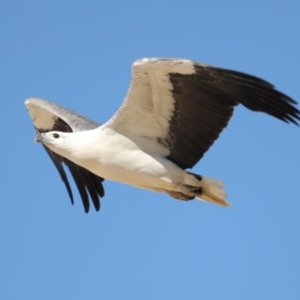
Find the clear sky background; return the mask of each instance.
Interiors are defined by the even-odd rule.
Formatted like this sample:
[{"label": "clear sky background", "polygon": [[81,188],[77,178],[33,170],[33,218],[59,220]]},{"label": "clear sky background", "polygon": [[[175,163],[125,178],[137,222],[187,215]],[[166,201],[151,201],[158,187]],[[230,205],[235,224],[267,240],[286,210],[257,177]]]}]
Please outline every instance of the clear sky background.
[{"label": "clear sky background", "polygon": [[101,203],[101,212],[85,214],[78,192],[71,179],[75,201],[73,206],[55,168],[40,145],[33,142],[35,134],[32,123],[23,103],[27,97],[39,97],[56,102],[101,123],[107,121],[119,107],[125,96],[129,85],[133,60],[145,57],[180,57],[249,73],[263,78],[274,84],[280,90],[300,102],[300,32],[300,1],[189,1],[0,1],[0,78],[1,124],[0,255],[0,299],[58,300],[63,299],[232,299],[300,299],[300,193],[300,128],[286,124],[266,115],[251,112],[241,107],[237,109],[231,122],[219,139],[193,170],[197,173],[225,181],[232,208],[222,208],[197,201],[183,202],[174,200],[166,195],[154,193],[111,182],[105,182],[106,194]]}]

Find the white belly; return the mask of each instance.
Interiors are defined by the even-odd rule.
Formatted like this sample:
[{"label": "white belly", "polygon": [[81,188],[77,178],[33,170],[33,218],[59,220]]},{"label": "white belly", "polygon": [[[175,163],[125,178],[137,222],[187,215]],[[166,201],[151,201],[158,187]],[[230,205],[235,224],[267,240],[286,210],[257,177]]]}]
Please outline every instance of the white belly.
[{"label": "white belly", "polygon": [[163,157],[158,155],[145,153],[133,141],[109,128],[105,128],[99,136],[99,140],[93,148],[84,158],[72,157],[67,158],[82,166],[99,176],[103,178],[145,188],[164,189],[169,189],[171,184],[182,181],[184,171],[170,161]]}]

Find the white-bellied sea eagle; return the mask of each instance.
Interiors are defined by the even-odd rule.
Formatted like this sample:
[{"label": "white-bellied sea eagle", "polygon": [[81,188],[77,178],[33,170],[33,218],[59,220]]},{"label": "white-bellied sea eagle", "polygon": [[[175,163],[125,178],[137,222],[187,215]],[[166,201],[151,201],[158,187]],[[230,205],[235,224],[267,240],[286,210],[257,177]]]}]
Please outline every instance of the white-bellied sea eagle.
[{"label": "white-bellied sea eagle", "polygon": [[236,105],[241,104],[253,111],[264,112],[283,121],[296,124],[300,119],[300,113],[294,100],[275,89],[273,85],[261,79],[244,73],[215,67],[183,59],[165,59],[148,58],[138,60],[133,64],[131,84],[127,95],[122,105],[112,118],[102,125],[49,101],[36,98],[28,98],[25,103],[37,132],[36,141],[41,142],[55,165],[65,185],[73,204],[73,195],[62,163],[68,167],[78,188],[86,212],[89,212],[89,198],[92,201],[96,210],[100,210],[100,198],[104,196],[103,180],[106,179],[157,192],[164,192],[177,199],[184,200],[198,199],[223,206],[230,205],[225,199],[226,194],[222,182],[189,172],[185,170],[193,167],[211,146],[228,123]]}]

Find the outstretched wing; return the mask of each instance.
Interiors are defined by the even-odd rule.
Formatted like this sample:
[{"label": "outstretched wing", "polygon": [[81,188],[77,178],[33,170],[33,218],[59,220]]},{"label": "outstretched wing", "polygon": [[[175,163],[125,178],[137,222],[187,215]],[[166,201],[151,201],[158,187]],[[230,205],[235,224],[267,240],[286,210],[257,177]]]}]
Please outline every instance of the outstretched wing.
[{"label": "outstretched wing", "polygon": [[191,168],[198,162],[218,137],[221,132],[227,125],[233,113],[234,106],[242,104],[251,110],[264,112],[286,122],[297,123],[300,119],[300,112],[295,106],[296,102],[289,97],[274,89],[273,85],[257,77],[235,71],[219,68],[182,59],[140,59],[133,64],[131,85],[125,100],[119,110],[106,124],[137,142],[142,138],[141,148],[162,154],[182,168]]},{"label": "outstretched wing", "polygon": [[[50,131],[73,132],[93,129],[101,125],[84,117],[76,113],[51,102],[42,99],[34,98],[30,98],[25,101],[25,105],[33,121],[36,131],[41,133]],[[88,212],[90,207],[89,198],[91,199],[97,212],[100,208],[100,198],[104,196],[103,179],[63,157],[50,150],[48,147],[44,146],[46,151],[55,165],[65,185],[72,203],[74,203],[72,191],[66,174],[63,166],[63,162],[68,167],[73,177],[81,197],[84,206],[85,212]]]}]

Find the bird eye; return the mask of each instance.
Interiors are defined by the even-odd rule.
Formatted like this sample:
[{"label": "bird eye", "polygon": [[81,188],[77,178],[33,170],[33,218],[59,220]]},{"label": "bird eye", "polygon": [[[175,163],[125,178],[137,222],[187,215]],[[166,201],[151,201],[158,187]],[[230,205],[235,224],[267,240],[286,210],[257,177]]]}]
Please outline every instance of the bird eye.
[{"label": "bird eye", "polygon": [[59,134],[55,133],[54,132],[53,137],[57,139],[58,137],[59,139]]}]

